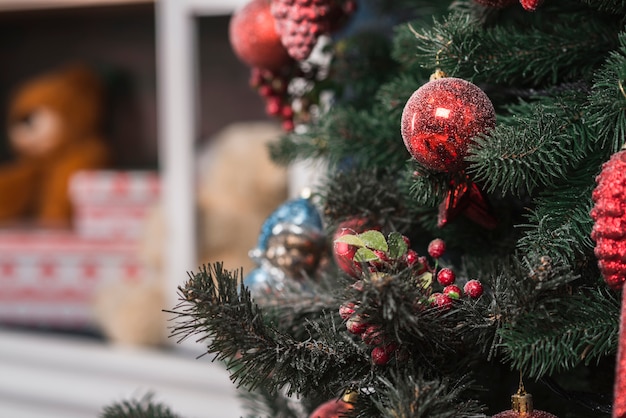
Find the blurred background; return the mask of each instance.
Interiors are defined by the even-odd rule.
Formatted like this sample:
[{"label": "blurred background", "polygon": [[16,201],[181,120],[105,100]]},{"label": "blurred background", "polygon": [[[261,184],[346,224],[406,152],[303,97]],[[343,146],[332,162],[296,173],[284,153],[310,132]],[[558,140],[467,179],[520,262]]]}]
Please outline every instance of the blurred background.
[{"label": "blurred background", "polygon": [[[232,53],[227,33],[230,16],[243,0],[0,0],[0,117],[4,126],[0,131],[0,387],[0,417],[96,417],[103,406],[115,401],[138,398],[148,393],[186,417],[222,417],[242,415],[235,392],[222,365],[201,357],[202,345],[191,342],[180,344],[167,337],[171,316],[161,310],[174,308],[177,301],[176,288],[203,262],[224,261],[227,268],[254,268],[247,251],[254,248],[263,220],[290,195],[298,194],[304,175],[290,174],[270,163],[264,149],[267,142],[280,136],[280,128],[266,116],[261,98],[248,87],[249,69]],[[101,96],[90,97],[68,74],[79,67],[99,83]],[[68,192],[39,196],[60,173],[69,179]],[[95,126],[82,129],[83,114],[97,98],[102,105],[93,107]],[[46,207],[40,211],[32,205],[3,210],[20,197]],[[71,208],[69,218],[45,216],[64,204]],[[77,149],[88,142],[100,159],[82,159],[88,152]],[[53,144],[37,149],[31,144]]]}]

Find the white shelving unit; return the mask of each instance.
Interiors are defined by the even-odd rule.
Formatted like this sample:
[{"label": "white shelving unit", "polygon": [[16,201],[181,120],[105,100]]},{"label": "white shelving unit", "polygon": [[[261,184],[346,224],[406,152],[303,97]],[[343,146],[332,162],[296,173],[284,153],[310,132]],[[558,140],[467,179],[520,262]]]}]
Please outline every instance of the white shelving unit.
[{"label": "white shelving unit", "polygon": [[46,9],[70,7],[97,6],[118,5],[127,4],[150,3],[154,3],[154,0],[0,0],[0,11],[22,10],[37,9]]}]

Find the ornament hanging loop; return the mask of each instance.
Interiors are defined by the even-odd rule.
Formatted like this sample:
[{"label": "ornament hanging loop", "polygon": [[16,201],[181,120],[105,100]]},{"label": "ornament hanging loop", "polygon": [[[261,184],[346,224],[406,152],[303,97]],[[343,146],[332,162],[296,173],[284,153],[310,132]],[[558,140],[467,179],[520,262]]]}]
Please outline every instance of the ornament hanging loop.
[{"label": "ornament hanging loop", "polygon": [[622,95],[626,98],[626,92],[623,85],[621,78],[618,82],[618,86]]},{"label": "ornament hanging loop", "polygon": [[436,69],[434,73],[430,76],[429,80],[432,81],[442,78],[447,77],[447,75],[444,71],[439,68],[440,64],[440,54],[452,43],[452,39],[443,46],[437,51],[435,58]]}]

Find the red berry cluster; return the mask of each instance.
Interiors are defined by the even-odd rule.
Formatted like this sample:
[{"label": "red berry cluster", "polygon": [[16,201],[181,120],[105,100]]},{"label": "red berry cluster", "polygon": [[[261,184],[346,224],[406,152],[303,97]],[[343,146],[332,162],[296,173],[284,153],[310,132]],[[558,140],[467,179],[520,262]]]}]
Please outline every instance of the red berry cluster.
[{"label": "red berry cluster", "polygon": [[381,366],[387,364],[392,358],[392,356],[398,354],[398,344],[386,334],[380,325],[372,324],[368,323],[365,316],[354,312],[358,307],[354,302],[349,302],[342,305],[339,309],[340,317],[345,320],[347,330],[352,334],[359,335],[365,344],[372,347],[371,356],[373,364]]},{"label": "red berry cluster", "polygon": [[[442,288],[441,292],[432,293],[429,298],[430,305],[446,310],[451,308],[454,300],[458,300],[462,297],[463,293],[459,287],[454,284],[456,281],[456,274],[451,268],[441,268],[436,274],[436,279],[438,283]],[[464,286],[463,290],[466,295],[473,299],[479,298],[483,292],[483,285],[477,280],[469,280]],[[430,256],[437,260],[445,254],[446,248],[445,242],[440,239],[433,239],[428,246],[428,252]]]},{"label": "red berry cluster", "polygon": [[274,117],[281,119],[283,131],[292,132],[294,128],[294,112],[289,100],[287,89],[291,78],[282,72],[278,72],[259,68],[252,68],[249,82],[251,87],[257,90],[258,94],[265,100],[265,110],[268,115]]}]

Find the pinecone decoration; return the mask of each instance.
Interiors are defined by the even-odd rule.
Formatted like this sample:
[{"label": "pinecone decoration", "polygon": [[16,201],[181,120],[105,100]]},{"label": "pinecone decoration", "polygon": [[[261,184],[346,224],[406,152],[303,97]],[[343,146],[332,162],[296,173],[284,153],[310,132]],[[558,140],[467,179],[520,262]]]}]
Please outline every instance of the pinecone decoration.
[{"label": "pinecone decoration", "polygon": [[281,38],[282,43],[291,57],[298,61],[308,58],[321,35],[330,33],[333,26],[333,20],[340,9],[333,0],[272,0],[271,12],[276,22],[276,29]]},{"label": "pinecone decoration", "polygon": [[606,282],[611,288],[619,290],[626,279],[626,219],[626,150],[622,150],[616,153],[603,165],[601,173],[596,177],[597,186],[594,190],[592,195],[595,205],[591,211],[590,215],[595,222],[591,234],[592,239],[596,242],[595,251],[599,267]]}]

